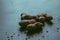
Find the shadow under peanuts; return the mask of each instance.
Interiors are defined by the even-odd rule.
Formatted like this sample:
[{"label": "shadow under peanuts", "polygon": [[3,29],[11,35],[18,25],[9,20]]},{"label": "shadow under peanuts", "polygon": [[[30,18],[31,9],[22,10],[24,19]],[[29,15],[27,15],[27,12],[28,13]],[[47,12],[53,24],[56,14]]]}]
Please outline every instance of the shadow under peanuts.
[{"label": "shadow under peanuts", "polygon": [[48,25],[52,26],[53,24],[53,22],[51,21],[45,21]]},{"label": "shadow under peanuts", "polygon": [[[35,34],[41,33],[43,29],[42,27],[39,27],[39,28],[31,28],[31,29],[22,28],[22,26],[19,29],[20,32],[26,32],[26,34],[27,36],[31,36]],[[27,31],[27,32],[26,31]]]},{"label": "shadow under peanuts", "polygon": [[27,35],[27,36],[31,36],[35,34],[41,33],[43,29],[44,28],[36,28],[34,29],[28,30]]},{"label": "shadow under peanuts", "polygon": [[19,22],[20,27],[19,30],[19,31],[23,32],[27,32],[26,33],[27,36],[31,36],[35,34],[42,33],[43,28],[45,25],[46,22],[49,26],[51,25],[52,27],[53,23],[52,21],[53,17],[51,16],[50,16],[43,14],[36,16],[31,16],[26,14],[22,14],[24,15],[21,15],[21,22]]},{"label": "shadow under peanuts", "polygon": [[19,28],[19,31],[23,32],[26,31],[26,28],[21,28],[23,27]]},{"label": "shadow under peanuts", "polygon": [[[23,26],[20,27],[19,30],[20,32],[26,32],[26,34],[27,36],[31,36],[35,34],[42,33],[42,31],[45,24],[42,26],[36,28],[27,29],[26,26],[23,25]],[[53,22],[52,21],[45,21],[47,24],[52,26],[53,25]],[[27,31],[27,32],[26,31]]]}]

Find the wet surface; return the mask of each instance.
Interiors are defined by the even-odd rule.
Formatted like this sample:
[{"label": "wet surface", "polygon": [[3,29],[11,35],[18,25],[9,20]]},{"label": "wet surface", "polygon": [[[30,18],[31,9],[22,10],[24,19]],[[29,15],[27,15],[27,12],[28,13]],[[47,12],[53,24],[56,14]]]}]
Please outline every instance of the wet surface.
[{"label": "wet surface", "polygon": [[[20,14],[23,12],[27,13],[31,15],[35,15],[41,13],[49,13],[47,14],[53,16],[54,19],[52,20],[53,24],[52,26],[51,26],[47,24],[45,26],[42,31],[42,33],[40,33],[33,35],[33,38],[32,36],[28,39],[27,40],[39,40],[37,39],[44,40],[60,40],[60,20],[59,22],[60,16],[60,0],[2,0],[3,4],[2,7],[3,5],[3,13],[1,10],[2,13],[0,17],[1,21],[0,26],[0,40],[26,40],[26,37],[27,37],[25,33],[19,31],[20,25],[19,27],[18,23],[20,20]],[[13,39],[11,39],[11,36],[13,36]],[[48,32],[49,33],[46,32],[47,30]],[[20,34],[20,36],[17,35]],[[7,38],[8,35],[9,38]],[[42,37],[43,35],[44,37],[45,38]],[[58,33],[57,31],[58,29]],[[15,33],[15,34],[14,35],[14,33]]]}]

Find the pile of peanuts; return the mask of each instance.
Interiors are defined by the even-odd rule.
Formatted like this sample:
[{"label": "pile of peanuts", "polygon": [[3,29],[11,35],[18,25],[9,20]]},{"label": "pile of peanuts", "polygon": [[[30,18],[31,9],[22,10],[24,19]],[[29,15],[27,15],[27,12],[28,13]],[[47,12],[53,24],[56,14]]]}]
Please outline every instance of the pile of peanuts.
[{"label": "pile of peanuts", "polygon": [[33,29],[40,28],[44,26],[45,22],[48,22],[52,20],[53,18],[53,17],[46,14],[39,14],[35,16],[32,16],[25,13],[21,13],[20,17],[21,15],[21,22],[20,20],[19,24],[21,27],[22,28],[26,28],[28,30]]}]

